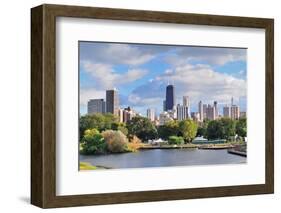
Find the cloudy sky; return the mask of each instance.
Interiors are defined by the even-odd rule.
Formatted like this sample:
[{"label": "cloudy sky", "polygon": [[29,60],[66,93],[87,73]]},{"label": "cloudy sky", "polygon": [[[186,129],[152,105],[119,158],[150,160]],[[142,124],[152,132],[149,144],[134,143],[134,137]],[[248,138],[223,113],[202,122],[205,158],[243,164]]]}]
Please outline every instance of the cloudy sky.
[{"label": "cloudy sky", "polygon": [[165,97],[165,89],[169,82],[175,86],[175,91],[177,103],[182,104],[182,96],[189,96],[191,101],[191,111],[198,111],[197,107],[200,100],[204,103],[213,103],[214,100],[218,101],[220,112],[224,105],[230,104],[231,97],[234,97],[235,104],[239,104],[242,110],[245,111],[246,105],[246,76],[247,66],[246,61],[247,55],[247,49],[185,46],[159,45],[113,43],[91,42],[79,42],[79,49],[80,59],[79,63],[80,85],[80,113],[84,115],[87,111],[87,101],[90,99],[101,98],[105,98],[105,90],[115,88],[119,91],[119,95],[121,107],[125,107],[130,106],[145,116],[147,108],[155,108],[158,115],[162,110]]}]

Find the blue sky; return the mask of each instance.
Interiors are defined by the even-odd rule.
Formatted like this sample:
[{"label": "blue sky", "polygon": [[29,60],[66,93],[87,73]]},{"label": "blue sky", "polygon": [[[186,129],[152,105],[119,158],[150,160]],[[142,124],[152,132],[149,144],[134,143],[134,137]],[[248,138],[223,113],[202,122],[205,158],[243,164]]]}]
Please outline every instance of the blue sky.
[{"label": "blue sky", "polygon": [[191,111],[197,111],[198,102],[201,100],[207,104],[212,104],[215,99],[217,101],[221,110],[223,105],[230,104],[231,97],[234,97],[235,103],[240,105],[242,111],[246,111],[246,102],[247,50],[242,48],[226,48],[206,47],[138,44],[114,43],[92,42],[79,42],[79,49],[80,59],[79,64],[80,86],[80,111],[81,115],[86,113],[88,99],[105,98],[105,90],[116,88],[119,93],[121,107],[125,107],[130,106],[138,112],[145,115],[148,108],[155,108],[158,114],[162,111],[165,94],[165,89],[169,82],[175,86],[175,91],[177,103],[182,104],[182,96],[189,96],[191,103]]}]

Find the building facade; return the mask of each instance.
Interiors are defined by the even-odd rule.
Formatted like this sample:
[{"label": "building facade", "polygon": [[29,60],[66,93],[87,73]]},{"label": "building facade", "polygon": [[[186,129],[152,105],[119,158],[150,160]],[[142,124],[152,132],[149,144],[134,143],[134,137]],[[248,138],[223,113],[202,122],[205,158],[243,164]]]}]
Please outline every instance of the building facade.
[{"label": "building facade", "polygon": [[168,85],[166,88],[166,101],[165,99],[166,105],[166,109],[165,111],[173,110],[175,105],[175,95],[174,86],[172,85]]},{"label": "building facade", "polygon": [[90,99],[87,104],[87,112],[88,114],[99,113],[105,113],[105,107],[106,103],[105,103],[104,99]]},{"label": "building facade", "polygon": [[106,111],[107,113],[111,113],[117,115],[118,115],[119,103],[118,91],[115,89],[113,90],[106,90]]},{"label": "building facade", "polygon": [[202,101],[199,101],[198,106],[199,120],[201,122],[203,122],[204,119],[203,114],[203,105]]},{"label": "building facade", "polygon": [[189,107],[187,106],[182,105],[184,106],[182,106],[178,104],[176,109],[178,110],[176,110],[177,114],[177,119],[181,121],[181,120],[185,120],[189,118]]},{"label": "building facade", "polygon": [[155,109],[149,108],[151,109],[147,109],[147,118],[151,121],[153,121],[151,122],[155,121]]}]

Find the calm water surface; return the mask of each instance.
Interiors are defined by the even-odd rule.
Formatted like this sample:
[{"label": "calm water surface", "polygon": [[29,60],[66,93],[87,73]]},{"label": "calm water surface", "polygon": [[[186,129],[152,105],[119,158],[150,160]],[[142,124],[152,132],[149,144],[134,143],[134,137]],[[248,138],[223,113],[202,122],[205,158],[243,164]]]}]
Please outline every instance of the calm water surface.
[{"label": "calm water surface", "polygon": [[152,150],[144,150],[134,153],[111,154],[105,155],[95,155],[89,156],[80,155],[80,161],[88,162],[96,166],[101,166],[113,168],[131,168],[154,167],[176,166],[199,165],[224,164],[229,164],[246,163],[246,157],[239,156],[227,153],[227,150],[212,150],[190,149],[156,149]]}]

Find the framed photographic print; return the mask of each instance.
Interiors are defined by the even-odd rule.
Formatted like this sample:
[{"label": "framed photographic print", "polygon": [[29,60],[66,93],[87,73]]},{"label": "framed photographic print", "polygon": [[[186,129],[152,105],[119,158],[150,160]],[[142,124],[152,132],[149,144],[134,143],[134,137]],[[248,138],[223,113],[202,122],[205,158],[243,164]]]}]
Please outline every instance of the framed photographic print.
[{"label": "framed photographic print", "polygon": [[176,13],[57,5],[42,5],[31,9],[31,108],[32,112],[31,123],[31,203],[42,208],[169,200],[273,193],[274,188],[274,19]]}]

